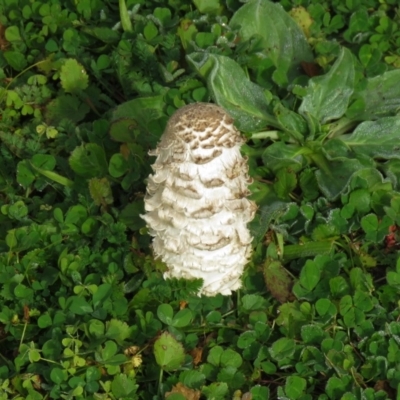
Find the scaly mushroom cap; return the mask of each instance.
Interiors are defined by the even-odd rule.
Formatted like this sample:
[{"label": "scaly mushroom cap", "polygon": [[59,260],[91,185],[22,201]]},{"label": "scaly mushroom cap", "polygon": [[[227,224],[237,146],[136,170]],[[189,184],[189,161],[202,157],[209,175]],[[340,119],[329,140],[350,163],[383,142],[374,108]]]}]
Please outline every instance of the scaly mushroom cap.
[{"label": "scaly mushroom cap", "polygon": [[198,295],[214,296],[219,293],[227,295],[241,286],[241,276],[245,265],[250,258],[252,238],[247,228],[247,223],[253,219],[256,209],[256,204],[245,197],[249,195],[248,185],[250,181],[246,160],[240,155],[240,147],[243,141],[239,132],[233,125],[233,119],[221,108],[215,105],[206,103],[196,103],[182,107],[171,117],[156,149],[149,154],[158,156],[153,166],[154,174],[149,176],[145,205],[146,214],[142,216],[148,224],[150,234],[154,236],[153,245],[155,256],[161,258],[170,269],[163,275],[166,279],[172,277],[189,279],[202,278],[204,283]]}]

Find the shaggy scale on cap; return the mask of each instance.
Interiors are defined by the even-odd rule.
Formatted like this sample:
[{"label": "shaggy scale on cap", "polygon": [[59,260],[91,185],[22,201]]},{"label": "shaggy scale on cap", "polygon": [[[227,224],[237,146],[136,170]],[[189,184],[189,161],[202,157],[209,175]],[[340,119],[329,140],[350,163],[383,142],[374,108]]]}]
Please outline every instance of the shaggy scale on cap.
[{"label": "shaggy scale on cap", "polygon": [[164,279],[172,277],[190,279],[201,278],[205,281],[198,295],[214,296],[219,293],[227,295],[241,286],[241,276],[245,265],[250,258],[252,238],[246,224],[253,219],[256,209],[256,204],[246,198],[249,194],[248,185],[250,181],[246,160],[240,155],[240,147],[243,141],[239,132],[233,125],[233,119],[221,108],[215,105],[206,103],[196,103],[182,107],[171,117],[156,149],[148,154],[158,156],[152,168],[155,174],[149,176],[145,205],[146,214],[142,216],[149,228],[149,233],[154,237],[153,244],[154,254],[165,262],[169,269],[164,275]]}]

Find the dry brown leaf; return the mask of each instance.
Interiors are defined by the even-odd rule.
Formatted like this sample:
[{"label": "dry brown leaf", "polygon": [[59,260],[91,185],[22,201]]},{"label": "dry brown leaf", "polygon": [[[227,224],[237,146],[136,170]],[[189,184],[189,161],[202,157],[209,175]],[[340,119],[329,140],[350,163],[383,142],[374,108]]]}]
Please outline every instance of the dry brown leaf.
[{"label": "dry brown leaf", "polygon": [[187,307],[188,303],[189,302],[184,301],[180,301],[179,306],[180,310],[185,309]]},{"label": "dry brown leaf", "polygon": [[129,160],[128,159],[130,155],[130,150],[127,144],[126,145],[125,143],[120,146],[120,152],[122,156],[123,156],[125,160]]},{"label": "dry brown leaf", "polygon": [[194,365],[198,365],[201,361],[202,359],[203,348],[195,347],[190,353],[193,358],[193,363]]},{"label": "dry brown leaf", "polygon": [[167,400],[169,396],[175,393],[177,393],[181,394],[188,400],[199,400],[202,393],[198,390],[191,389],[187,387],[180,382],[176,384],[178,385],[173,386],[171,391],[166,393],[165,397]]}]

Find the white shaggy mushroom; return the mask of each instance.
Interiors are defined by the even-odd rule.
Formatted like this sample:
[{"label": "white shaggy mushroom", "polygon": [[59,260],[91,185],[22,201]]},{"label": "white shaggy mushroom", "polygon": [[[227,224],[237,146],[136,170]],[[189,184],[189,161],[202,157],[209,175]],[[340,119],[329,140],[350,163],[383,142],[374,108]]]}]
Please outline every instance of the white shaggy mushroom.
[{"label": "white shaggy mushroom", "polygon": [[208,296],[214,296],[219,293],[227,295],[241,286],[241,276],[245,265],[250,258],[252,238],[246,224],[254,218],[256,204],[246,198],[249,194],[248,185],[250,181],[247,163],[240,153],[240,146],[244,142],[238,130],[234,127],[232,118],[221,108],[215,105],[206,103],[196,103],[182,107],[171,117],[156,149],[148,154],[158,156],[152,168],[155,174],[149,176],[145,205],[146,214],[142,216],[149,228],[149,233],[154,237],[153,244],[154,254],[166,263],[168,269],[163,278],[183,278],[188,279],[201,278],[205,281],[199,293]]}]

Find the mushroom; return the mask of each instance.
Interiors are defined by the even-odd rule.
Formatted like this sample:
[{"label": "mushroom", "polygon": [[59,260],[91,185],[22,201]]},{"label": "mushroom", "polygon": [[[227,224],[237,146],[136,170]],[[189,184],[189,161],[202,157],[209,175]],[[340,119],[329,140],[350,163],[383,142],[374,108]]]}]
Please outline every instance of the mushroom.
[{"label": "mushroom", "polygon": [[149,176],[145,204],[146,214],[141,216],[146,222],[153,239],[153,248],[155,256],[162,259],[168,268],[163,278],[182,278],[189,279],[202,278],[204,283],[198,295],[214,296],[218,294],[227,295],[241,287],[241,276],[252,251],[252,238],[246,224],[253,219],[256,209],[255,203],[247,198],[250,193],[247,187],[251,181],[248,175],[248,166],[246,160],[240,153],[240,146],[244,141],[227,112],[217,105],[206,103],[196,103],[182,107],[172,115],[156,149],[148,154],[158,156],[152,167],[154,173]]}]

